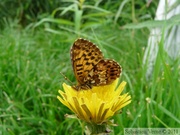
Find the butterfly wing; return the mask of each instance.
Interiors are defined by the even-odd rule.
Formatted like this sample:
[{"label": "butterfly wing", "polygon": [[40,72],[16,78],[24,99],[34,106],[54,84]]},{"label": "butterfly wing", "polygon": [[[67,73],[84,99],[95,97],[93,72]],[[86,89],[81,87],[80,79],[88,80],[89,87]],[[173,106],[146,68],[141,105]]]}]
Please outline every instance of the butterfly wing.
[{"label": "butterfly wing", "polygon": [[93,81],[90,83],[95,86],[99,86],[106,85],[111,83],[118,78],[119,78],[122,71],[122,69],[117,62],[116,62],[112,60],[103,60],[103,59],[99,61],[92,70],[93,70],[93,75],[88,77],[91,78],[92,78]]},{"label": "butterfly wing", "polygon": [[78,38],[74,43],[71,49],[71,59],[74,72],[75,76],[77,80],[80,85],[87,84],[89,81],[88,75],[90,74],[90,70],[93,75],[93,73],[92,72],[95,65],[102,59],[103,59],[103,55],[99,48],[96,45],[89,41],[84,39]]}]

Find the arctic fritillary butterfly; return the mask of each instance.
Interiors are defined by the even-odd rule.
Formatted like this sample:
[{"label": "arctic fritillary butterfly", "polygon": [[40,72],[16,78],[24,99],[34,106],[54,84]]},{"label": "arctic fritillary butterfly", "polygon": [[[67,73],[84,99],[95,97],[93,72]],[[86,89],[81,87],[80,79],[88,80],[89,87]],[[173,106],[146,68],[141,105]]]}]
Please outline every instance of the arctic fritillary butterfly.
[{"label": "arctic fritillary butterfly", "polygon": [[79,84],[75,86],[71,86],[76,90],[85,89],[85,90],[93,88],[91,87],[93,86],[101,86],[111,84],[115,79],[119,77],[121,72],[122,72],[122,68],[120,67],[118,63],[113,60],[104,59],[103,55],[99,48],[96,45],[89,41],[81,38],[78,38],[74,43],[71,49],[70,55],[71,53],[71,59],[74,72],[76,78],[78,83]]}]

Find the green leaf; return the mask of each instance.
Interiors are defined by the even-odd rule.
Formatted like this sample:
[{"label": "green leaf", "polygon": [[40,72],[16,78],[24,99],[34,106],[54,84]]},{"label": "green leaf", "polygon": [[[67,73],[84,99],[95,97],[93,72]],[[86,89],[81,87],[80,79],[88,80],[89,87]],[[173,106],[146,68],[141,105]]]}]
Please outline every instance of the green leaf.
[{"label": "green leaf", "polygon": [[167,20],[157,20],[147,21],[140,23],[134,23],[128,24],[124,26],[123,27],[123,28],[128,29],[135,29],[146,28],[144,27],[148,28],[161,27],[170,27],[175,25],[179,25],[180,23],[180,15],[176,15]]}]

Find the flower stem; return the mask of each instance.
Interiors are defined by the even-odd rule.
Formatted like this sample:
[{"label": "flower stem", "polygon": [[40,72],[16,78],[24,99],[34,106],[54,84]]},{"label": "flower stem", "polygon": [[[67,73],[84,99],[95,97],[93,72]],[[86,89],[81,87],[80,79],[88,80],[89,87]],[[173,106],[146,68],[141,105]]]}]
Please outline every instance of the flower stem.
[{"label": "flower stem", "polygon": [[98,125],[99,124],[86,123],[87,127],[86,125],[85,134],[88,135],[109,135],[110,131],[111,132],[107,125],[108,124],[104,124]]}]

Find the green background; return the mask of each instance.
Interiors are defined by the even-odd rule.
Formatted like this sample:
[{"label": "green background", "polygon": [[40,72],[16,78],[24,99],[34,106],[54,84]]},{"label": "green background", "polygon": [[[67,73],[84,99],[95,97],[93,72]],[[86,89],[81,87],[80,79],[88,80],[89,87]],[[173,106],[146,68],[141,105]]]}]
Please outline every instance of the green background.
[{"label": "green background", "polygon": [[[152,74],[152,77],[147,80],[145,76],[149,63],[143,64],[142,62],[149,35],[151,29],[159,25],[159,23],[153,20],[158,5],[158,1],[153,1],[148,5],[146,1],[124,0],[120,1],[114,0],[104,0],[100,1],[96,0],[83,2],[71,0],[66,1],[50,0],[45,1],[41,0],[37,1],[33,0],[29,0],[25,1],[21,0],[17,1],[13,0],[1,0],[0,5],[0,102],[0,134],[6,135],[47,134],[55,135],[60,134],[74,135],[83,134],[83,126],[75,119],[68,119],[63,116],[66,114],[72,114],[71,110],[64,106],[57,100],[58,90],[62,88],[62,82],[68,83],[60,74],[60,72],[64,73],[73,83],[77,83],[74,75],[70,59],[70,48],[75,40],[80,37],[87,39],[95,43],[102,51],[105,57],[116,60],[123,68],[123,72],[120,81],[126,81],[127,83],[124,93],[127,92],[132,96],[132,102],[122,110],[122,114],[118,114],[113,117],[114,121],[118,126],[112,128],[112,135],[122,135],[124,128],[165,128],[180,127],[180,114],[179,110],[180,106],[180,65],[180,59],[171,59],[163,49],[164,43],[163,37],[158,44],[159,50]],[[179,16],[169,23],[162,21],[161,26],[165,31],[169,25],[173,26],[180,22]]]}]

